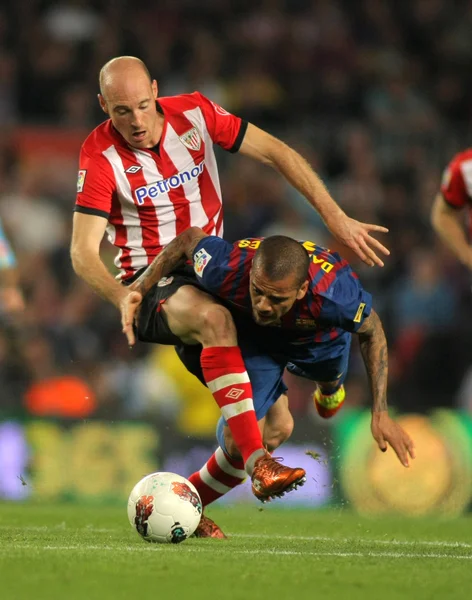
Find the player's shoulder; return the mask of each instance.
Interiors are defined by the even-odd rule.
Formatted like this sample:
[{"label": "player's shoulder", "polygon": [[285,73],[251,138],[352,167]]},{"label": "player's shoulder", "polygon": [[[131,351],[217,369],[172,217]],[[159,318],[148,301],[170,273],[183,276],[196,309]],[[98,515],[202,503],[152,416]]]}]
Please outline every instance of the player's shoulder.
[{"label": "player's shoulder", "polygon": [[170,114],[177,114],[200,107],[201,107],[205,99],[203,95],[197,91],[194,92],[172,96],[167,96],[159,98],[158,101],[165,113]]},{"label": "player's shoulder", "polygon": [[472,164],[472,148],[468,148],[463,150],[462,150],[454,155],[448,164],[448,168],[453,170],[462,169],[463,165],[467,165]]},{"label": "player's shoulder", "polygon": [[107,119],[96,127],[92,131],[83,142],[82,147],[82,151],[91,156],[101,155],[104,151],[112,145],[118,145],[122,143],[119,135],[114,129],[110,119]]}]

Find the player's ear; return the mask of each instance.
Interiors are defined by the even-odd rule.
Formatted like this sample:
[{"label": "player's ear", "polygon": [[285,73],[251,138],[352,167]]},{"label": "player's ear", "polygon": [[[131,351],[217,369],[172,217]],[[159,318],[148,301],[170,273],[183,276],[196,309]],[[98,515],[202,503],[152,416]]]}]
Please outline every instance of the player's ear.
[{"label": "player's ear", "polygon": [[153,97],[156,101],[158,94],[158,85],[156,80],[154,78],[151,85],[153,94]]},{"label": "player's ear", "polygon": [[297,294],[297,300],[299,300],[303,298],[306,294],[308,289],[309,283],[309,282],[307,279],[302,285],[298,291]]},{"label": "player's ear", "polygon": [[104,98],[101,94],[98,94],[98,99],[101,109],[107,114],[109,114],[106,102]]}]

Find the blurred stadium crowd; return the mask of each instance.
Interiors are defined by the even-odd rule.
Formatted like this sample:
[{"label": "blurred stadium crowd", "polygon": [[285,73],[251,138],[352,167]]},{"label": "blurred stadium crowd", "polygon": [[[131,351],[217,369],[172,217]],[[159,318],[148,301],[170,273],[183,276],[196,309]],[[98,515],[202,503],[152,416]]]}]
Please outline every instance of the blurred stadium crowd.
[{"label": "blurred stadium crowd", "polygon": [[[103,119],[96,99],[98,70],[111,57],[127,53],[142,58],[159,84],[159,95],[170,95],[198,90],[231,111],[279,136],[304,154],[324,180],[336,200],[352,217],[390,227],[386,243],[392,251],[384,269],[368,269],[335,245],[323,225],[294,190],[288,188],[277,174],[245,158],[219,154],[227,240],[279,232],[324,244],[350,258],[374,300],[387,330],[391,355],[390,403],[402,410],[426,410],[431,406],[472,406],[470,290],[469,276],[433,236],[428,215],[445,166],[454,153],[470,144],[472,108],[472,2],[456,0],[453,11],[448,0],[412,0],[405,2],[366,0],[185,0],[128,2],[117,0],[11,0],[0,7],[0,215],[17,253],[27,304],[26,314],[16,321],[3,316],[0,337],[0,412],[13,413],[25,407],[38,415],[53,412],[111,417],[158,416],[191,433],[204,435],[213,429],[217,408],[181,371],[171,349],[139,345],[130,352],[121,333],[118,313],[99,299],[72,273],[68,252],[79,146],[90,130]],[[348,404],[368,406],[370,401],[359,353],[354,349],[348,386]],[[296,415],[311,411],[308,385],[292,382],[292,406]],[[113,250],[104,243],[104,250],[112,265]],[[60,403],[67,396],[69,409]]]}]

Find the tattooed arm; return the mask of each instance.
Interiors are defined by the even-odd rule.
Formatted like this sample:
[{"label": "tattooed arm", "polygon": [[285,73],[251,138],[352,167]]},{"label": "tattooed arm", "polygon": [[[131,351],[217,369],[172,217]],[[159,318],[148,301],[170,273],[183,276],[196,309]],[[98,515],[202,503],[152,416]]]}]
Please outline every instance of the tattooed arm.
[{"label": "tattooed arm", "polygon": [[129,288],[138,291],[142,296],[146,295],[149,291],[161,278],[166,276],[188,259],[192,259],[194,249],[200,240],[208,236],[203,230],[197,227],[191,227],[180,234],[166,246],[141,275]]},{"label": "tattooed arm", "polygon": [[373,399],[371,428],[373,436],[381,450],[385,452],[389,444],[397,455],[400,461],[405,467],[409,466],[408,455],[415,459],[414,443],[405,431],[394,421],[388,416],[387,397],[388,365],[388,357],[387,342],[380,319],[373,309],[358,331],[361,351],[364,363],[367,371]]},{"label": "tattooed arm", "polygon": [[121,300],[119,304],[121,315],[122,329],[128,340],[130,346],[135,345],[135,338],[133,324],[139,313],[140,306],[143,298],[156,283],[185,261],[192,258],[194,249],[199,241],[208,235],[198,227],[191,227],[178,236],[164,248],[137,280],[130,285],[127,293]]},{"label": "tattooed arm", "polygon": [[387,342],[380,319],[376,312],[372,309],[371,314],[365,320],[358,331],[361,351],[364,363],[366,367],[373,399],[373,412],[387,411],[387,389],[388,367],[388,357]]}]

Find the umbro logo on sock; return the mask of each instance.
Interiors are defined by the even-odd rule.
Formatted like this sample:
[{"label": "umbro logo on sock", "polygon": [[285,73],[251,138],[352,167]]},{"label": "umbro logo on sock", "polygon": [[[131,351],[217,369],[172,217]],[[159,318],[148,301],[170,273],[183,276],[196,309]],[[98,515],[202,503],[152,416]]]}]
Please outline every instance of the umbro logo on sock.
[{"label": "umbro logo on sock", "polygon": [[244,393],[243,389],[232,387],[229,391],[224,397],[232,399],[236,400]]}]

